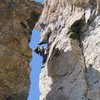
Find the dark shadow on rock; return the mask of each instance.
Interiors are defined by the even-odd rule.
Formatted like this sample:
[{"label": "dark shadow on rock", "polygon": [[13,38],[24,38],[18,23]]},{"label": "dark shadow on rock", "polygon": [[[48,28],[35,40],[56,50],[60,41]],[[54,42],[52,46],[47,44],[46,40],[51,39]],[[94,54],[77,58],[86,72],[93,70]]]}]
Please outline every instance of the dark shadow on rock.
[{"label": "dark shadow on rock", "polygon": [[[100,72],[96,70],[92,64],[88,64],[90,65],[88,66],[86,75],[89,87],[90,91],[91,90],[95,87],[93,86],[98,83],[99,85],[100,77]],[[98,66],[100,66],[99,64]],[[100,87],[99,86],[99,88],[100,88]]]}]

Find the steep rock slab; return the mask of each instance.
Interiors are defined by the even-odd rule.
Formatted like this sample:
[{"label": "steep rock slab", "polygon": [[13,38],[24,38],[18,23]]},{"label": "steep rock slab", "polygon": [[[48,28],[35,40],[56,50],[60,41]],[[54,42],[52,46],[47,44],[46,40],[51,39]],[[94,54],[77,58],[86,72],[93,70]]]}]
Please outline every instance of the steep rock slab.
[{"label": "steep rock slab", "polygon": [[[52,28],[53,26],[49,39],[49,46],[50,48],[49,53],[45,66],[46,67],[41,70],[40,79],[40,91],[41,93],[40,100],[99,100],[100,98],[99,91],[100,87],[99,82],[100,77],[99,74],[99,65],[100,67],[99,60],[99,48],[98,50],[100,39],[97,38],[99,38],[99,34],[100,28],[99,29],[100,20],[99,22],[100,16],[99,17],[100,11],[100,7],[99,5],[100,1],[98,0],[69,0],[46,0],[44,5],[45,5],[41,16],[36,26],[36,27],[44,32],[45,32],[46,29],[50,24]],[[97,71],[95,70],[94,72],[93,68],[98,69]],[[41,27],[41,24],[45,26]],[[93,39],[97,41],[92,41]],[[94,61],[93,63],[94,59],[96,59],[95,62]],[[91,47],[92,44],[92,49]]]},{"label": "steep rock slab", "polygon": [[87,95],[88,99],[93,100],[99,100],[100,98],[100,15],[96,17],[93,20],[88,26],[87,30],[83,33],[81,34],[81,38],[83,46],[83,52],[85,60],[86,68],[86,75],[88,86],[88,91]]},{"label": "steep rock slab", "polygon": [[43,7],[41,4],[34,2],[30,2],[30,0],[0,0],[0,100],[26,100],[28,95],[30,82],[29,78],[29,74],[30,70],[29,63],[31,56],[31,51],[28,46],[29,40],[30,42],[30,37],[31,31],[35,24],[37,22],[40,15]]}]

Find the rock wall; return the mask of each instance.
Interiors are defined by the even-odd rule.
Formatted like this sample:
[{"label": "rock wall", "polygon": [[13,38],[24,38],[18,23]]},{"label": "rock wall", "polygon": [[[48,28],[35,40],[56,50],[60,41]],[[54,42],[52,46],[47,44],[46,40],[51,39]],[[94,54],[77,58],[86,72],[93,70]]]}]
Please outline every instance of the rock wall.
[{"label": "rock wall", "polygon": [[31,58],[31,51],[28,45],[28,44],[30,40],[31,31],[38,19],[42,11],[43,5],[40,4],[35,2],[30,2],[30,0],[0,0],[0,100],[27,100],[27,96],[28,96],[30,82],[29,75],[30,70],[29,63],[29,62]]},{"label": "rock wall", "polygon": [[[49,54],[46,61],[45,66],[45,67],[41,69],[40,78],[40,91],[41,93],[40,100],[100,100],[100,48],[100,8],[99,3],[100,5],[100,0],[46,0],[44,4],[44,8],[41,16],[37,24],[36,23],[36,28],[37,28],[42,31],[45,32],[46,28],[50,25],[52,32],[51,32],[48,40],[49,48]],[[41,27],[41,24],[45,26]]]}]

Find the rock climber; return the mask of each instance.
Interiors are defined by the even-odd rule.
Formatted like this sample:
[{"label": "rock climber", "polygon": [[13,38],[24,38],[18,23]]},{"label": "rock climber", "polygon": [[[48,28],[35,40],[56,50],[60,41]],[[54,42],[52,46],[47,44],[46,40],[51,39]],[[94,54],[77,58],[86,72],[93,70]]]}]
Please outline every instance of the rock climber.
[{"label": "rock climber", "polygon": [[34,48],[34,52],[38,54],[43,57],[42,66],[43,69],[44,67],[44,65],[46,61],[49,50],[49,48],[45,48],[42,46],[37,46]]}]

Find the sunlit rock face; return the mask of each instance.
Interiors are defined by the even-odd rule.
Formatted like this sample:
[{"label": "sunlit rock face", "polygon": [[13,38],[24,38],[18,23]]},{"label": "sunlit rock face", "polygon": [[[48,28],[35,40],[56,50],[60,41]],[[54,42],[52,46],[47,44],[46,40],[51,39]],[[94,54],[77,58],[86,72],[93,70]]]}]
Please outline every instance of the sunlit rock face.
[{"label": "sunlit rock face", "polygon": [[29,48],[28,44],[30,40],[31,31],[33,28],[36,22],[37,22],[42,10],[42,5],[38,3],[32,2],[29,1],[31,0],[0,0],[0,100],[27,100],[28,93],[29,91],[29,87],[30,83],[29,76],[30,69],[29,64],[31,56],[31,51]]},{"label": "sunlit rock face", "polygon": [[[98,0],[46,0],[44,4],[44,8],[41,16],[37,24],[36,23],[36,28],[37,28],[43,31],[43,33],[44,33],[48,26],[51,25],[52,32],[51,32],[48,40],[50,51],[49,49],[49,54],[45,64],[45,68],[41,69],[40,78],[40,91],[41,93],[40,100],[100,100],[100,48],[100,5],[99,7],[100,1]],[[41,23],[45,25],[41,27]]]}]

